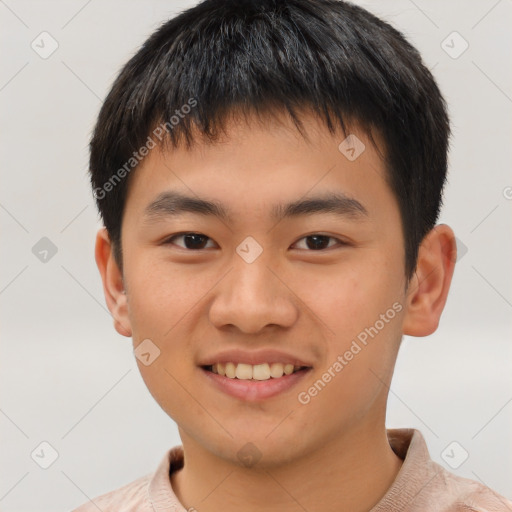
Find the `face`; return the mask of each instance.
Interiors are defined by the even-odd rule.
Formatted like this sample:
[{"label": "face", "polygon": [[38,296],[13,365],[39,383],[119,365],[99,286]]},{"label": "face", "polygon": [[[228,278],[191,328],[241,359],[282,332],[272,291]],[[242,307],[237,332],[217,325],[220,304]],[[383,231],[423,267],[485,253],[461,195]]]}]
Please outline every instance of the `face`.
[{"label": "face", "polygon": [[[308,455],[338,436],[383,420],[387,391],[401,337],[406,286],[403,236],[397,203],[384,178],[384,165],[368,138],[360,130],[351,130],[366,147],[358,157],[361,146],[338,148],[345,138],[341,132],[334,137],[315,117],[302,117],[310,141],[305,140],[286,120],[244,123],[233,121],[220,144],[197,143],[193,148],[162,152],[154,148],[132,176],[124,214],[122,233],[126,314],[120,318],[124,333],[133,335],[134,349],[145,340],[145,361],[138,360],[139,369],[152,395],[168,415],[176,421],[181,433],[210,453],[235,462],[245,450],[255,450],[268,465]],[[233,379],[211,372],[223,367],[204,367],[226,362],[264,365],[235,369],[241,377],[248,368],[264,379],[267,363],[285,363],[308,368],[268,380]],[[177,201],[173,194],[190,197],[193,201]],[[279,374],[280,366],[271,366]]]}]

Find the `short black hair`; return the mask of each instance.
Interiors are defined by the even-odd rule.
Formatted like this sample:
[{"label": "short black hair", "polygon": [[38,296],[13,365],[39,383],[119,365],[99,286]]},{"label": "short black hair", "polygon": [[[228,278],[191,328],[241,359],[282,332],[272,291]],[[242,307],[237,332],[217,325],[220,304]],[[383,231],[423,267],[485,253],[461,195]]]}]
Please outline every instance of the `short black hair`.
[{"label": "short black hair", "polygon": [[288,112],[299,131],[303,133],[299,113],[307,109],[319,115],[333,135],[337,121],[345,133],[349,122],[357,122],[375,146],[372,129],[377,130],[384,142],[386,178],[399,204],[405,243],[405,275],[409,279],[415,270],[419,246],[424,237],[435,225],[442,203],[442,193],[446,178],[450,129],[446,103],[429,69],[425,66],[419,53],[398,30],[364,9],[349,2],[336,0],[204,0],[162,24],[122,68],[101,108],[90,144],[90,175],[96,203],[112,243],[116,261],[122,272],[121,226],[130,177],[146,152],[159,142],[172,149],[184,141],[189,148],[194,142],[194,132],[213,144],[234,112],[245,115]]}]

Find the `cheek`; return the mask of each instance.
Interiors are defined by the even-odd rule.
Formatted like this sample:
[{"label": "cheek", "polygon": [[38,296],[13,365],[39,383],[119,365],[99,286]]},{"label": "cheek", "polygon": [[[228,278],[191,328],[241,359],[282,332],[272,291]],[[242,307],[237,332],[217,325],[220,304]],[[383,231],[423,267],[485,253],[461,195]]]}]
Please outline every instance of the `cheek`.
[{"label": "cheek", "polygon": [[363,262],[353,263],[347,261],[337,266],[332,266],[321,272],[302,273],[300,279],[295,283],[294,290],[300,298],[324,325],[326,332],[333,343],[341,343],[340,348],[347,339],[369,324],[375,322],[381,309],[388,299],[390,287],[387,273],[373,270],[372,266]]},{"label": "cheek", "polygon": [[162,340],[167,339],[171,334],[173,327],[183,318],[193,305],[198,293],[190,279],[186,278],[176,265],[167,264],[160,262],[141,261],[133,260],[133,265],[127,269],[127,275],[129,279],[129,313],[135,338],[142,339],[153,336]]},{"label": "cheek", "polygon": [[[332,380],[339,382],[345,379],[345,385],[352,383],[345,389],[339,391],[350,394],[353,387],[366,387],[368,376],[375,382],[377,377],[370,375],[370,368],[379,374],[392,367],[394,354],[400,334],[400,323],[403,298],[399,292],[399,285],[401,268],[374,253],[373,258],[360,259],[335,270],[331,267],[329,273],[322,276],[303,274],[297,286],[298,294],[321,323],[321,329],[325,336],[325,357],[321,365],[337,375],[345,375]],[[337,372],[331,368],[340,355],[344,360],[342,372]]]},{"label": "cheek", "polygon": [[208,419],[201,408],[197,406],[188,390],[191,390],[192,395],[199,396],[191,380],[187,380],[188,375],[182,371],[179,365],[173,365],[168,358],[169,354],[163,354],[149,366],[145,366],[138,362],[140,373],[148,390],[154,399],[165,412],[175,421],[180,424],[190,422],[190,415],[192,410],[196,422],[201,421],[207,423]]}]

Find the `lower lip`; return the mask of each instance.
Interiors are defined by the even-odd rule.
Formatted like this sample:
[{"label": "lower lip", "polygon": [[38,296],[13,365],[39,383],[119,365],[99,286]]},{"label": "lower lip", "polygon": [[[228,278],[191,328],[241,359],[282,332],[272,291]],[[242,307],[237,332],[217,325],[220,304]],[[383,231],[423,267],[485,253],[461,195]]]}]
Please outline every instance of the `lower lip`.
[{"label": "lower lip", "polygon": [[257,401],[273,397],[290,389],[304,379],[311,369],[301,370],[289,375],[284,375],[279,378],[271,378],[265,381],[233,379],[211,372],[203,368],[199,368],[203,373],[218,389],[236,398],[242,399],[246,401]]}]

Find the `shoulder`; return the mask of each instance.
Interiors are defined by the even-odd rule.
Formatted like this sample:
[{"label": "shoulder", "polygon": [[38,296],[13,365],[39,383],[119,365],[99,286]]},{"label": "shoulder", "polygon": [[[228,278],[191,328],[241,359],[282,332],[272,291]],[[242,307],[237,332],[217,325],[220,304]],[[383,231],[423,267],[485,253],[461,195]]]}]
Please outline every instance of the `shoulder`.
[{"label": "shoulder", "polygon": [[390,510],[404,512],[512,512],[512,502],[485,485],[481,482],[467,478],[462,477],[450,472],[431,458],[424,438],[420,431],[415,429],[388,429],[388,439],[393,450],[403,461],[402,466],[391,487],[383,498],[371,512],[389,512]]},{"label": "shoulder", "polygon": [[432,463],[437,470],[435,479],[433,480],[432,493],[427,493],[431,500],[437,496],[437,501],[439,505],[443,505],[437,510],[444,512],[512,512],[512,502],[503,496],[478,481],[458,476],[448,471],[436,463]]},{"label": "shoulder", "polygon": [[148,486],[151,479],[152,475],[148,474],[112,491],[106,493],[94,498],[75,509],[71,512],[98,512],[99,509],[103,512],[119,512],[120,509],[124,512],[129,512],[133,511],[141,512],[152,509],[148,500]]}]

